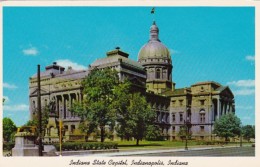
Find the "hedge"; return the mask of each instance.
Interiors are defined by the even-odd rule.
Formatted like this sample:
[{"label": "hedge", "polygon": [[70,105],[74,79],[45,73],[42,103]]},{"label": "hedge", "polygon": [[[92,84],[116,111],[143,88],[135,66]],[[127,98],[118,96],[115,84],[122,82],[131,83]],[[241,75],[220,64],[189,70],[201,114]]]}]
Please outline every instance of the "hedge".
[{"label": "hedge", "polygon": [[15,143],[3,143],[3,150],[8,150],[8,151],[12,150],[13,147],[14,149]]},{"label": "hedge", "polygon": [[[63,151],[67,151],[74,150],[72,151],[83,150],[94,150],[111,149],[117,149],[118,144],[116,143],[106,142],[100,143],[102,142],[65,142],[67,143],[62,143],[62,149]],[[57,150],[61,149],[59,143],[55,143],[54,145]]]}]

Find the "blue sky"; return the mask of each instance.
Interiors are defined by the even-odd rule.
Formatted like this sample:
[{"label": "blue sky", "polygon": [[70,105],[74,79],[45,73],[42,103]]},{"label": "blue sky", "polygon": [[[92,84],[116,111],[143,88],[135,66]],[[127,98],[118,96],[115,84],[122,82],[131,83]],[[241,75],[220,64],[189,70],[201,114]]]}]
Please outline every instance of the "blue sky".
[{"label": "blue sky", "polygon": [[18,126],[27,122],[29,118],[28,85],[29,77],[36,73],[38,63],[43,68],[55,61],[66,67],[70,65],[77,69],[85,68],[96,59],[105,57],[106,53],[118,46],[124,51],[129,53],[131,59],[137,60],[139,49],[149,40],[149,29],[154,18],[160,30],[159,38],[169,49],[171,53],[173,66],[173,79],[177,88],[188,87],[196,82],[214,80],[224,85],[228,85],[235,94],[236,106],[236,113],[244,125],[249,124],[255,124],[255,8],[251,7],[158,7],[154,16],[150,14],[151,7],[3,7],[3,95],[6,99],[3,113],[3,117],[11,117]]}]

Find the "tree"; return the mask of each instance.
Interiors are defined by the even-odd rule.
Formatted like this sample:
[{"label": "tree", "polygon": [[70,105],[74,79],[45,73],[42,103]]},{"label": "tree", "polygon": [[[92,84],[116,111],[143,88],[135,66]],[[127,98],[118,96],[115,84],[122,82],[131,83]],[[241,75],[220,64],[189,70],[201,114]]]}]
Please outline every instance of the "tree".
[{"label": "tree", "polygon": [[255,130],[254,126],[250,125],[245,125],[247,126],[243,126],[242,129],[242,134],[245,139],[249,142],[250,140],[250,138],[255,138]]},{"label": "tree", "polygon": [[180,129],[177,135],[182,139],[182,142],[186,136],[186,127],[184,126],[180,126]]},{"label": "tree", "polygon": [[227,142],[229,137],[234,137],[238,135],[240,135],[241,130],[240,128],[241,122],[239,118],[234,114],[232,113],[228,113],[228,114],[221,116],[214,124],[214,132],[217,136],[226,138],[225,139]]},{"label": "tree", "polygon": [[87,135],[87,141],[89,136],[89,135],[97,129],[97,122],[93,120],[91,120],[93,116],[91,114],[90,110],[87,108],[86,103],[82,102],[84,103],[78,102],[74,102],[72,108],[72,112],[73,112],[78,116],[81,118],[79,126],[80,131],[85,134]]},{"label": "tree", "polygon": [[102,70],[96,69],[92,70],[90,74],[84,79],[82,83],[83,89],[83,100],[82,104],[81,109],[77,111],[73,109],[74,112],[81,114],[82,118],[89,121],[89,123],[98,125],[101,132],[101,142],[104,142],[105,138],[105,126],[113,127],[115,125],[116,115],[115,103],[117,99],[116,94],[117,86],[121,84],[119,81],[118,73],[114,70],[113,70],[107,68]]},{"label": "tree", "polygon": [[17,128],[13,121],[9,118],[5,117],[4,119],[3,117],[3,137],[5,141],[10,142],[12,134],[16,132]]},{"label": "tree", "polygon": [[187,135],[187,139],[191,139],[192,135],[192,132],[188,129],[188,125],[182,125],[184,126],[180,126],[180,129],[177,135],[180,137],[182,141],[185,139],[186,139],[186,135]]},{"label": "tree", "polygon": [[163,140],[161,132],[159,126],[154,124],[150,124],[152,125],[148,125],[147,128],[145,136],[145,139],[149,141],[154,141]]},{"label": "tree", "polygon": [[132,96],[132,95],[130,92],[130,90],[131,84],[129,80],[125,79],[123,84],[118,85],[115,90],[115,100],[113,104],[116,111],[117,122],[116,127],[117,135],[122,138],[120,139],[125,139],[129,140],[132,135],[132,131],[127,125],[127,120],[131,119],[129,113],[127,109],[130,104],[130,100]]},{"label": "tree", "polygon": [[144,138],[146,133],[149,126],[149,125],[153,124],[155,120],[156,114],[154,111],[152,111],[151,107],[147,102],[144,96],[140,95],[140,93],[134,93],[133,95],[132,93],[132,98],[130,100],[130,104],[128,108],[127,109],[128,115],[128,119],[126,119],[126,125],[125,129],[128,130],[132,137],[134,137],[136,140],[136,145],[139,145],[139,140],[140,140]]},{"label": "tree", "polygon": [[[49,118],[50,110],[51,110],[50,107],[51,103],[43,107],[42,111],[41,109],[42,115],[42,121],[41,126],[42,124],[41,128],[42,126],[42,133],[41,133],[43,137],[45,134],[45,129],[47,126]],[[38,122],[38,114],[35,114],[32,120],[27,121],[23,126],[36,126],[37,128],[37,132],[35,133],[39,133]],[[37,113],[39,112],[34,112]]]}]

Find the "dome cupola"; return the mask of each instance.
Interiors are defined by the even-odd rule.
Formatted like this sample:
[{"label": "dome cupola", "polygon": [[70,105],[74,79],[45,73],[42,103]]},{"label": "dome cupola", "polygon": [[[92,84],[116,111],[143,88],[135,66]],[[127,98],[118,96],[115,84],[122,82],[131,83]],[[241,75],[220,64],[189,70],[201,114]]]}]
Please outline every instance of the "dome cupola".
[{"label": "dome cupola", "polygon": [[169,50],[167,48],[164,44],[163,45],[159,39],[159,29],[154,21],[151,27],[150,28],[150,38],[148,42],[140,49],[138,56],[138,60],[141,64],[145,59],[160,59],[167,60],[169,61],[171,59]]},{"label": "dome cupola", "polygon": [[138,61],[144,68],[146,72],[146,85],[147,91],[151,91],[155,93],[160,93],[168,89],[173,89],[175,84],[172,81],[172,63],[170,53],[167,47],[160,41],[159,36],[159,29],[154,21],[151,27],[150,28],[150,38],[148,42],[140,49],[138,56]]}]

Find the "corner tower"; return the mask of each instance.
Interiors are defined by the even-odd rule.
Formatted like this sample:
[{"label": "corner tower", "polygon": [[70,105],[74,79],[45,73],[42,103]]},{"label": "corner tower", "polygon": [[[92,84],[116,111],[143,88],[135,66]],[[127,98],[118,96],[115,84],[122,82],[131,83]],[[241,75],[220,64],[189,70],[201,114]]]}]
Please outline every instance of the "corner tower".
[{"label": "corner tower", "polygon": [[169,50],[168,49],[159,39],[159,29],[154,21],[151,27],[150,28],[150,38],[148,42],[140,49],[138,56],[138,62],[142,64],[143,68],[144,67],[147,74],[147,78],[146,83],[147,91],[151,91],[156,93],[159,94],[167,90],[168,89],[174,89],[175,85],[176,84],[172,82],[172,62]]}]

